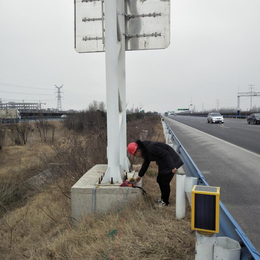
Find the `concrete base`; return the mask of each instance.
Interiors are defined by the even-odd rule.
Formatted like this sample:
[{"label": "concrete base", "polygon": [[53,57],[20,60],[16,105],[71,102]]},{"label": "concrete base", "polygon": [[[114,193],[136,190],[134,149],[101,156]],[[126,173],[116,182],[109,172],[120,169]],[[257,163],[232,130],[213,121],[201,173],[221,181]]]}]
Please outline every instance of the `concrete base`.
[{"label": "concrete base", "polygon": [[[71,196],[72,218],[79,220],[83,215],[87,214],[100,213],[105,214],[112,210],[116,210],[121,208],[125,206],[125,204],[135,199],[142,194],[141,189],[129,187],[120,187],[120,184],[98,184],[99,178],[105,173],[107,169],[107,165],[96,165],[85,174],[78,181],[71,189]],[[137,173],[133,172],[128,174],[128,178],[132,177],[132,175]],[[141,182],[137,184],[140,186],[143,184]]]}]

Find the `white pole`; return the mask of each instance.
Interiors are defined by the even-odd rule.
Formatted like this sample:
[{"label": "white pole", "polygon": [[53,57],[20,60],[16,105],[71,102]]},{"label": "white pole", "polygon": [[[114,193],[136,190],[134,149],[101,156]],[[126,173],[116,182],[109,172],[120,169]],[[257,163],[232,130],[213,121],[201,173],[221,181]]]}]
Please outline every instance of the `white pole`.
[{"label": "white pole", "polygon": [[216,242],[216,234],[211,235],[209,236],[203,235],[197,232],[196,233],[196,249],[195,260],[212,260],[213,258],[214,243]]},{"label": "white pole", "polygon": [[186,177],[185,182],[185,190],[190,206],[191,204],[191,192],[194,186],[195,184],[196,186],[198,182],[198,178],[194,177]]},{"label": "white pole", "polygon": [[240,110],[240,96],[238,96],[237,110]]},{"label": "white pole", "polygon": [[119,144],[120,142],[118,138],[119,136],[119,102],[118,97],[119,93],[118,80],[118,55],[117,20],[117,0],[105,0],[105,10],[106,14],[105,21],[105,26],[106,30],[105,35],[106,68],[106,86],[107,108],[107,131],[108,147],[107,151],[108,163],[108,168],[104,176],[102,183],[106,183],[111,181],[111,178],[113,178],[113,183],[121,183],[123,182],[121,174],[122,170],[120,169],[119,154]]},{"label": "white pole", "polygon": [[122,168],[125,172],[129,172],[129,168],[130,164],[127,156],[127,152],[126,148],[127,146],[126,133],[127,129],[126,124],[126,90],[125,67],[125,14],[125,1],[119,0],[117,2],[118,9],[117,9],[119,14],[118,17],[118,26],[120,35],[120,45],[121,43],[120,49],[118,55],[118,73],[119,77],[118,82],[119,86],[120,118],[120,164]]},{"label": "white pole", "polygon": [[186,175],[184,174],[176,174],[176,218],[179,219],[184,218],[185,216],[186,207],[185,194],[185,183]]}]

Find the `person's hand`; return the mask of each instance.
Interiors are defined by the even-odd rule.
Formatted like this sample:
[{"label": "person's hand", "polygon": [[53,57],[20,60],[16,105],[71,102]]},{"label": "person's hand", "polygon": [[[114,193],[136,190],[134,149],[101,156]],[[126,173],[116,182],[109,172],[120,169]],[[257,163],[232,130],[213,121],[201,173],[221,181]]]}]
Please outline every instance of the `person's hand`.
[{"label": "person's hand", "polygon": [[137,176],[135,180],[137,184],[139,181],[140,181],[142,177],[138,176]]},{"label": "person's hand", "polygon": [[174,174],[177,172],[177,168],[174,168],[172,171],[173,175]]}]

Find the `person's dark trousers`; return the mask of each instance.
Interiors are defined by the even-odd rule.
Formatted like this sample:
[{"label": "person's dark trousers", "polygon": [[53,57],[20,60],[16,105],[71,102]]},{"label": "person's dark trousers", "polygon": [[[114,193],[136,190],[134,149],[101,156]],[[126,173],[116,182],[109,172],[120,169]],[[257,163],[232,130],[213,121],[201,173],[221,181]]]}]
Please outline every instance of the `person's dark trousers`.
[{"label": "person's dark trousers", "polygon": [[169,198],[171,189],[170,188],[170,183],[174,175],[171,171],[170,173],[165,174],[161,174],[159,173],[157,177],[157,181],[159,185],[161,192],[161,198],[167,206],[169,203]]}]

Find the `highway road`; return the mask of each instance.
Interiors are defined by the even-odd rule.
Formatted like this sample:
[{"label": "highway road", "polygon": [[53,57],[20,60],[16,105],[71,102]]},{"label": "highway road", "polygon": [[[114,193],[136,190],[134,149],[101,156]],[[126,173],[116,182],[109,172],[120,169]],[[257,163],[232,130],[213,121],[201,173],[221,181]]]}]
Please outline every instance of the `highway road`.
[{"label": "highway road", "polygon": [[225,124],[208,124],[205,117],[175,116],[164,117],[166,121],[182,144],[210,185],[220,187],[220,199],[259,252],[260,252],[260,152],[260,125],[248,125],[245,119],[225,119]]},{"label": "highway road", "polygon": [[167,118],[171,118],[179,122],[181,122],[204,132],[241,147],[253,152],[260,154],[260,125],[250,124],[247,123],[246,119],[224,118],[224,124],[215,124],[207,123],[206,117],[181,116],[170,116]]}]

